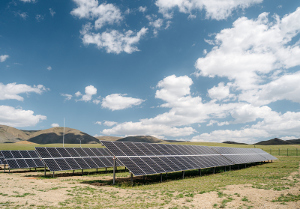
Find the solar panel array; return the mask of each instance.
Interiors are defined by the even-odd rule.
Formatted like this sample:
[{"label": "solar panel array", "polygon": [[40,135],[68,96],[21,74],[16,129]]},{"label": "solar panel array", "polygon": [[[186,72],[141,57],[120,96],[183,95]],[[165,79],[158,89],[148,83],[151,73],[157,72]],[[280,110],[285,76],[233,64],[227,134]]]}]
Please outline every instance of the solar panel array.
[{"label": "solar panel array", "polygon": [[[40,147],[36,147],[36,150],[50,171],[76,170],[81,169],[102,168],[109,167],[113,167],[113,158],[111,154],[108,149],[102,148],[54,148]],[[116,166],[120,166],[119,162]]]},{"label": "solar panel array", "polygon": [[0,164],[5,164],[4,158],[1,152],[0,153]]},{"label": "solar panel array", "polygon": [[7,164],[9,165],[10,169],[27,168],[34,168],[43,167],[44,165],[43,163],[37,154],[35,150],[10,150],[12,151],[7,150],[5,151],[1,151],[1,152],[6,163]]},{"label": "solar panel array", "polygon": [[277,160],[277,158],[266,152],[261,149],[257,148],[252,148],[253,151],[258,154],[263,156],[263,157],[267,159],[265,160]]},{"label": "solar panel array", "polygon": [[161,173],[197,169],[232,165],[234,164],[224,157],[208,147],[204,146],[182,145],[160,144],[154,144],[138,142],[139,143],[131,142],[121,142],[101,141],[101,143],[113,153],[123,165],[127,167],[131,173],[137,176]]}]

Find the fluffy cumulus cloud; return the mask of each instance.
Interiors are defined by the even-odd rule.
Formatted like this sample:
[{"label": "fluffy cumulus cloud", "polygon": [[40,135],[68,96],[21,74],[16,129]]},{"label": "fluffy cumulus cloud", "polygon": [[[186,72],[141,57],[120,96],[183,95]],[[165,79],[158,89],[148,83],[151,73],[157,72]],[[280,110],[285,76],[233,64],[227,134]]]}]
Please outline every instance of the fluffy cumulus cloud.
[{"label": "fluffy cumulus cloud", "polygon": [[105,49],[107,53],[113,53],[118,54],[122,52],[125,52],[130,54],[134,52],[139,50],[136,45],[145,34],[147,33],[148,29],[144,27],[139,31],[137,32],[130,30],[124,32],[120,32],[116,30],[110,30],[100,33],[95,33],[91,31],[92,28],[90,24],[86,24],[81,31],[81,32],[83,43],[87,45],[91,44],[95,44],[99,49]]},{"label": "fluffy cumulus cloud", "polygon": [[0,62],[2,62],[6,61],[9,57],[9,55],[0,55]]},{"label": "fluffy cumulus cloud", "polygon": [[71,14],[77,17],[82,18],[92,19],[96,19],[94,25],[95,29],[99,29],[103,27],[103,26],[107,24],[111,25],[115,23],[119,23],[123,18],[121,14],[121,11],[117,7],[112,4],[108,4],[104,3],[99,5],[97,0],[73,0],[76,4],[78,7],[71,11]]},{"label": "fluffy cumulus cloud", "polygon": [[172,127],[164,125],[156,125],[154,124],[150,125],[144,124],[141,122],[124,122],[126,123],[119,124],[110,129],[105,129],[101,132],[104,134],[109,135],[113,134],[122,135],[159,135],[176,137],[190,135],[196,131],[193,128],[189,127],[178,128],[176,127]]},{"label": "fluffy cumulus cloud", "polygon": [[120,110],[132,107],[132,106],[136,106],[141,104],[144,100],[137,98],[129,97],[125,95],[127,94],[113,94],[106,96],[102,101],[102,106],[103,108],[107,108],[113,111],[116,110]]},{"label": "fluffy cumulus cloud", "polygon": [[[97,88],[96,88],[92,85],[90,85],[85,87],[85,92],[84,96],[80,91],[77,91],[75,94],[76,97],[81,97],[78,101],[83,101],[87,102],[92,100],[93,95],[96,95],[97,93]],[[61,95],[66,97],[66,100],[70,100],[73,96],[69,94],[63,94]],[[98,102],[93,102],[96,103]]]},{"label": "fluffy cumulus cloud", "polygon": [[59,127],[59,124],[57,123],[53,123],[52,122],[51,127]]},{"label": "fluffy cumulus cloud", "polygon": [[[298,83],[300,82],[300,71],[295,70],[289,71],[289,69],[300,65],[300,61],[299,57],[300,53],[299,41],[300,25],[297,23],[300,18],[300,8],[297,8],[295,12],[288,14],[281,18],[275,15],[271,22],[267,12],[260,14],[257,19],[250,19],[242,17],[235,21],[232,28],[227,28],[216,34],[214,40],[208,40],[207,42],[214,45],[211,51],[204,57],[197,60],[196,65],[197,70],[195,74],[198,76],[215,77],[223,77],[231,81],[228,84],[222,83],[208,90],[208,96],[216,101],[227,99],[232,95],[231,101],[232,109],[226,110],[226,115],[230,117],[226,124],[249,124],[240,129],[234,130],[227,129],[223,130],[216,130],[210,133],[203,133],[197,136],[193,137],[193,141],[218,141],[233,140],[252,143],[263,138],[278,137],[299,137],[300,121],[300,112],[294,112],[290,111],[283,113],[274,111],[268,106],[270,103],[282,100],[289,100],[293,102],[300,103],[300,91]],[[218,120],[211,120],[208,125],[219,124]]]},{"label": "fluffy cumulus cloud", "polygon": [[[138,31],[126,30],[120,31],[110,28],[111,29],[106,28],[105,31],[99,32],[97,31],[104,28],[104,26],[112,26],[120,23],[123,19],[122,13],[119,8],[112,4],[103,3],[99,5],[99,2],[96,0],[74,0],[77,6],[78,7],[71,11],[71,14],[81,19],[84,18],[90,20],[82,27],[84,28],[80,31],[82,38],[82,40],[85,45],[94,44],[100,49],[104,49],[108,53],[113,53],[118,54],[122,52],[125,52],[130,54],[134,52],[139,50],[136,45],[137,45],[142,37],[147,33],[148,29],[144,27]],[[92,20],[95,20],[94,24],[91,23]],[[139,10],[143,10],[141,7]]]},{"label": "fluffy cumulus cloud", "polygon": [[[267,13],[263,13],[255,20],[242,17],[235,21],[232,28],[224,29],[220,33],[216,34],[215,39],[211,41],[215,46],[206,56],[197,60],[196,65],[197,70],[196,75],[215,77],[213,76],[225,77],[234,82],[233,85],[237,90],[242,90],[245,95],[252,94],[252,97],[258,97],[258,94],[265,92],[264,88],[268,88],[271,84],[261,85],[270,78],[279,79],[272,84],[274,88],[277,82],[279,88],[281,82],[286,82],[280,76],[282,72],[279,70],[286,69],[299,65],[300,61],[299,57],[300,53],[299,42],[291,43],[292,39],[298,35],[300,27],[297,23],[300,17],[300,7],[294,12],[285,16],[281,19],[276,15],[274,22],[269,21]],[[242,93],[240,99],[245,99]]]},{"label": "fluffy cumulus cloud", "polygon": [[110,126],[109,127],[119,124],[117,122],[113,121],[104,121],[104,123],[102,123],[106,126]]},{"label": "fluffy cumulus cloud", "polygon": [[206,10],[206,18],[209,18],[218,20],[225,19],[230,16],[233,11],[239,8],[243,9],[262,2],[264,0],[212,0],[208,1],[202,0],[176,0],[178,1],[170,0],[157,0],[155,4],[159,7],[159,12],[163,14],[167,18],[172,18],[173,14],[173,10],[176,8],[180,12],[188,14],[190,18],[194,18],[196,16],[192,13],[198,10]]},{"label": "fluffy cumulus cloud", "polygon": [[0,124],[1,124],[14,127],[23,127],[34,126],[41,121],[47,119],[47,117],[42,115],[34,115],[34,113],[32,110],[28,110],[16,109],[14,107],[1,105],[0,108]]},{"label": "fluffy cumulus cloud", "polygon": [[6,84],[0,83],[0,100],[5,100],[12,99],[20,101],[23,101],[24,99],[23,97],[18,94],[24,94],[24,93],[28,94],[33,92],[34,93],[41,94],[45,91],[47,90],[43,85],[31,86],[24,84],[20,84],[12,83]]}]

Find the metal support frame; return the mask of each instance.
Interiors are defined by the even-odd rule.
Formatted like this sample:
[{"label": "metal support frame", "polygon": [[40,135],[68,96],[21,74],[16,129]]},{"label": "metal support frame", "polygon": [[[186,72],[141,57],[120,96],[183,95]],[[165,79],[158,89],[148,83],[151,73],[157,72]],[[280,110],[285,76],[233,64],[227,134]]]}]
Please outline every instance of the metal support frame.
[{"label": "metal support frame", "polygon": [[10,166],[9,168],[9,174],[10,172]]},{"label": "metal support frame", "polygon": [[[114,155],[113,160],[113,185],[115,185],[115,179],[116,165],[116,158]],[[106,169],[107,171],[107,168]]]},{"label": "metal support frame", "polygon": [[226,173],[226,166],[224,166],[224,169]]},{"label": "metal support frame", "polygon": [[246,165],[245,163],[245,167],[246,169]]},{"label": "metal support frame", "polygon": [[54,171],[53,170],[53,179],[55,175]]},{"label": "metal support frame", "polygon": [[184,179],[185,171],[182,171],[182,179]]},{"label": "metal support frame", "polygon": [[131,172],[131,186],[133,186],[133,174]]},{"label": "metal support frame", "polygon": [[44,175],[46,178],[46,165],[45,163],[44,170]]},{"label": "metal support frame", "polygon": [[98,168],[96,168],[96,172],[98,173]]},{"label": "metal support frame", "polygon": [[107,174],[107,167],[105,167],[105,170]]},{"label": "metal support frame", "polygon": [[160,175],[160,183],[162,183],[162,172]]}]

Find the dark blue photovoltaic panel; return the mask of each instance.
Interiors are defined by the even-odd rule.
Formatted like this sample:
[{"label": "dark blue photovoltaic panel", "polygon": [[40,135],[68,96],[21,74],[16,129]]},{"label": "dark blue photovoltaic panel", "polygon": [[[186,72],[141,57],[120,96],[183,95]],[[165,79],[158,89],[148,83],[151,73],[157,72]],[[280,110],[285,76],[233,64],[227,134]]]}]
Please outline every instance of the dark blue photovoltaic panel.
[{"label": "dark blue photovoltaic panel", "polygon": [[[34,168],[41,167],[45,166],[43,164],[40,166],[35,163],[34,160],[39,159],[39,158],[33,149],[28,151],[26,150],[12,150],[10,151],[1,151],[1,153],[3,157],[3,161],[5,161],[7,165],[8,164],[11,169],[24,168]],[[35,153],[35,156],[33,157],[29,154],[33,152]]]},{"label": "dark blue photovoltaic panel", "polygon": [[[113,167],[113,157],[111,153],[105,148],[43,148],[37,147],[36,149],[39,154],[45,162],[47,167],[52,171],[63,170],[72,170],[85,169],[96,168]],[[116,162],[117,167],[122,165],[118,162]],[[45,161],[45,159],[53,159],[50,161]],[[49,163],[49,167],[48,164],[46,164]]]}]

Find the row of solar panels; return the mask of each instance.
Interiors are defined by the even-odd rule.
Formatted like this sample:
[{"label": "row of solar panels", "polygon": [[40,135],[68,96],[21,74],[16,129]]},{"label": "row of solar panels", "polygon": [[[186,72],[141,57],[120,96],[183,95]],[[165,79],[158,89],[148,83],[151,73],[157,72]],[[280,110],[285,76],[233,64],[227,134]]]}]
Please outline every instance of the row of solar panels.
[{"label": "row of solar panels", "polygon": [[34,168],[43,167],[44,165],[40,158],[37,154],[35,150],[24,150],[18,151],[12,150],[14,151],[1,151],[2,158],[1,159],[1,164],[8,164],[10,168],[14,169],[17,168]]},{"label": "row of solar panels", "polygon": [[12,168],[30,168],[47,166],[50,171],[55,171],[85,169],[109,167],[113,166],[113,156],[117,156],[117,166],[125,166],[136,176],[160,173],[169,172],[224,166],[265,161],[270,160],[278,159],[260,149],[248,148],[209,147],[205,146],[183,145],[158,144],[126,142],[115,142],[101,141],[106,148],[55,148],[37,147],[35,151],[1,151],[5,162]]},{"label": "row of solar panels", "polygon": [[[113,165],[113,160],[112,155],[107,149],[99,148],[51,148],[37,147],[36,150],[31,150],[29,151],[25,150],[1,151],[3,158],[3,164],[8,164],[11,169],[22,168],[34,168],[47,166],[50,171],[75,170],[80,169],[84,169],[112,167]],[[119,162],[116,166],[120,166]]]},{"label": "row of solar panels", "polygon": [[206,146],[184,145],[157,144],[153,144],[138,142],[139,143],[129,142],[120,142],[100,141],[122,164],[128,168],[128,170],[136,176],[154,174],[168,172],[189,170],[223,166],[228,166],[236,164],[241,164],[259,162],[271,160],[275,160],[278,159],[260,149],[250,148],[245,148],[211,147]]}]

